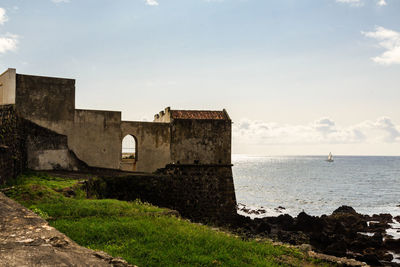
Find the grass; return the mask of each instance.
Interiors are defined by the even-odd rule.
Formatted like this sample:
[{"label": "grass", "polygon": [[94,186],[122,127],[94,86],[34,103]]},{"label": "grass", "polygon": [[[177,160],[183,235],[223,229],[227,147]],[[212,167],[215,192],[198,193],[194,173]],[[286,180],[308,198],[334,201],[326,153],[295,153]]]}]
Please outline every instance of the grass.
[{"label": "grass", "polygon": [[[50,224],[81,245],[92,249],[105,251],[115,257],[122,257],[130,263],[142,266],[318,266],[327,264],[306,257],[298,250],[284,246],[277,246],[267,241],[243,240],[233,235],[214,230],[207,226],[192,223],[187,220],[168,215],[168,210],[137,201],[130,202],[106,199],[86,199],[85,194],[77,184],[79,180],[53,177],[44,174],[30,173],[19,177],[15,182],[13,187],[5,190],[6,195],[14,199],[49,221]],[[75,193],[74,197],[66,197],[63,193],[63,188],[73,188]]]}]

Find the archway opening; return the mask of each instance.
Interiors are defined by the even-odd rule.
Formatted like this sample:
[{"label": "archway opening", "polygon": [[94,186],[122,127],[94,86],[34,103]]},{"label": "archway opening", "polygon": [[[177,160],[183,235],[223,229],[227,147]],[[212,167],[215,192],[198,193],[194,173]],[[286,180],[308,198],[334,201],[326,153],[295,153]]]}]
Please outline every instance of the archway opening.
[{"label": "archway opening", "polygon": [[138,155],[137,150],[138,152],[137,140],[135,136],[131,135],[127,135],[123,138],[122,143],[121,164],[121,170],[128,171],[135,171],[136,169],[136,163],[138,159]]}]

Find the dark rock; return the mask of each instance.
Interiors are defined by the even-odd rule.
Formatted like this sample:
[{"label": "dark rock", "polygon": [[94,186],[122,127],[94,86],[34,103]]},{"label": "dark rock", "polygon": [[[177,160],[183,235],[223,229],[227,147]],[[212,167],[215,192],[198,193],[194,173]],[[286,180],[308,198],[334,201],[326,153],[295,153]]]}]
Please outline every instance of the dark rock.
[{"label": "dark rock", "polygon": [[372,237],[367,236],[359,234],[353,241],[349,241],[349,248],[354,251],[360,252],[363,251],[368,248],[382,248],[383,246],[383,241],[382,236],[381,234],[375,235]]},{"label": "dark rock", "polygon": [[343,213],[354,214],[358,214],[352,207],[343,205],[343,206],[340,207],[334,211],[333,212],[332,214]]},{"label": "dark rock", "polygon": [[394,259],[393,255],[389,253],[385,254],[380,258],[385,261],[390,262]]},{"label": "dark rock", "polygon": [[317,217],[311,216],[305,213],[306,212],[301,212],[297,217],[295,221],[295,228],[302,231],[306,232],[310,232],[321,231],[323,227],[323,224],[321,219]]},{"label": "dark rock", "polygon": [[387,238],[383,243],[385,247],[389,250],[395,251],[395,252],[399,253],[400,251],[400,239],[393,239]]},{"label": "dark rock", "polygon": [[310,242],[309,241],[309,240],[305,234],[303,232],[299,231],[278,231],[277,236],[280,241],[294,245],[299,245]]},{"label": "dark rock", "polygon": [[390,228],[390,225],[386,222],[370,222],[368,227],[368,231],[370,232],[379,233],[385,233],[386,231],[386,229]]},{"label": "dark rock", "polygon": [[393,218],[396,220],[399,224],[400,222],[400,216],[397,216]]},{"label": "dark rock", "polygon": [[378,221],[383,223],[383,222],[387,223],[391,223],[393,218],[391,214],[378,214],[380,215],[375,214],[370,218],[374,221]]},{"label": "dark rock", "polygon": [[378,255],[372,254],[367,254],[360,257],[357,257],[356,260],[360,261],[365,262],[370,265],[377,266],[383,266],[383,265],[379,260],[377,256]]},{"label": "dark rock", "polygon": [[277,224],[284,230],[293,230],[294,218],[291,216],[287,214],[283,214],[275,218],[275,224]]},{"label": "dark rock", "polygon": [[340,257],[342,257],[346,256],[347,246],[346,242],[344,240],[340,240],[340,241],[333,243],[326,248],[325,252],[332,255]]},{"label": "dark rock", "polygon": [[254,223],[256,226],[255,228],[257,233],[270,233],[271,231],[271,227],[267,221],[268,220],[262,219],[260,219],[256,218],[255,220],[254,218]]}]

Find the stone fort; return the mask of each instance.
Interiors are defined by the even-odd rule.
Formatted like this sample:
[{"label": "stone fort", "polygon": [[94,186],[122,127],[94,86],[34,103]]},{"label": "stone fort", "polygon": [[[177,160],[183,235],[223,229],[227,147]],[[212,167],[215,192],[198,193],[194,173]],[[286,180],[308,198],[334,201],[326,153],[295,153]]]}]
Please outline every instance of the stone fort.
[{"label": "stone fort", "polygon": [[[14,174],[20,167],[36,170],[56,170],[79,171],[84,167],[148,173],[153,186],[156,184],[165,187],[165,182],[159,183],[160,179],[166,182],[165,175],[170,177],[167,188],[173,183],[174,191],[183,196],[169,206],[181,208],[185,205],[205,209],[212,205],[216,213],[225,208],[224,214],[235,213],[236,204],[231,167],[231,120],[226,110],[216,111],[194,110],[175,110],[168,107],[154,116],[154,122],[134,121],[121,121],[121,112],[113,111],[75,109],[75,80],[71,79],[26,75],[17,73],[15,69],[9,69],[0,75],[0,116],[3,134],[0,143],[0,182],[4,182],[10,174]],[[135,147],[130,158],[123,158],[122,148],[123,138],[130,135],[135,139]],[[157,177],[157,184],[150,174],[157,171],[163,178]],[[186,196],[181,192],[189,190]],[[189,204],[191,197],[193,202]]]}]

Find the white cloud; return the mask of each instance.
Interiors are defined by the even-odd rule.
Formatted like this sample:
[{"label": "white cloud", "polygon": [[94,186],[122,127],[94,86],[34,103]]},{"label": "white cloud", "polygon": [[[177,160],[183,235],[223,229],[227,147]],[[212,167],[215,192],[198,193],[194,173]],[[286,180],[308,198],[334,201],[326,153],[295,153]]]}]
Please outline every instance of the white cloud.
[{"label": "white cloud", "polygon": [[13,51],[17,49],[18,40],[18,36],[17,35],[7,34],[3,36],[0,36],[0,54],[5,53],[9,51]]},{"label": "white cloud", "polygon": [[363,35],[367,37],[373,38],[379,41],[379,46],[387,50],[379,56],[372,58],[372,60],[380,64],[384,64],[388,65],[395,64],[400,64],[400,32],[395,32],[397,31],[387,29],[383,27],[376,27],[375,32],[362,32]]},{"label": "white cloud", "polygon": [[0,8],[0,25],[3,25],[8,19],[8,17],[6,15],[6,10],[4,8]]},{"label": "white cloud", "polygon": [[269,122],[243,120],[233,126],[233,134],[235,142],[245,145],[309,145],[314,144],[318,145],[333,144],[339,144],[392,143],[400,143],[400,125],[395,125],[390,118],[383,117],[373,121],[368,121],[345,127],[338,127],[335,122],[328,118],[323,118],[312,123],[304,125],[296,125],[280,124]]},{"label": "white cloud", "polygon": [[146,4],[152,6],[158,6],[159,5],[157,1],[155,0],[146,0]]},{"label": "white cloud", "polygon": [[385,0],[379,0],[377,3],[378,6],[386,6],[387,4]]},{"label": "white cloud", "polygon": [[360,0],[336,0],[336,2],[341,3],[350,4],[352,6],[362,6],[365,4]]},{"label": "white cloud", "polygon": [[[362,0],[336,0],[336,2],[340,3],[349,4],[350,6],[357,7],[364,6],[364,1]],[[379,6],[386,6],[387,4],[386,0],[377,0],[376,4]]]},{"label": "white cloud", "polygon": [[52,2],[57,3],[68,3],[71,1],[69,0],[51,0]]},{"label": "white cloud", "polygon": [[384,141],[391,143],[395,142],[400,141],[400,128],[393,124],[393,123],[389,118],[383,117],[382,116],[375,124],[375,126],[379,129],[383,130],[385,132],[385,136],[383,138]]}]

